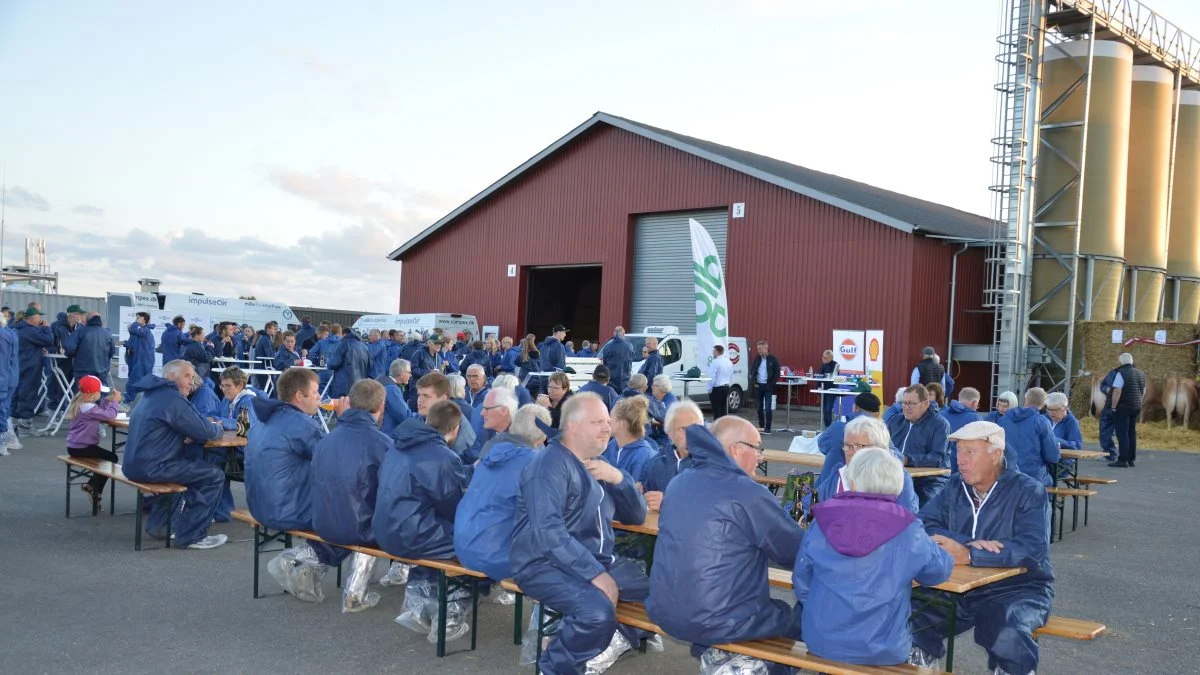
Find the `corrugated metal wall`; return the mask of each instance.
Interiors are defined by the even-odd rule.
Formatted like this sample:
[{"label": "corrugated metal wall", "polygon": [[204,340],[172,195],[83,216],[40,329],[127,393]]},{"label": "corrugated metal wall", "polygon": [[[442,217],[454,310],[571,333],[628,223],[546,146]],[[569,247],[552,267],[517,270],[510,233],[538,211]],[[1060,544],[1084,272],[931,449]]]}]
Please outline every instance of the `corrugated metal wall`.
[{"label": "corrugated metal wall", "polygon": [[14,313],[25,309],[30,302],[38,302],[49,321],[53,322],[57,314],[65,311],[67,307],[77,304],[87,310],[100,312],[102,316],[107,316],[107,303],[105,298],[23,292],[16,292],[5,290],[2,294],[2,305],[10,307]]},{"label": "corrugated metal wall", "polygon": [[708,231],[723,263],[727,260],[727,210],[703,212],[687,212],[638,216],[635,222],[633,275],[629,332],[640,331],[649,325],[676,325],[685,334],[695,334],[695,289],[689,219],[694,218]]},{"label": "corrugated metal wall", "polygon": [[338,323],[347,328],[368,312],[347,311],[332,309],[293,306],[291,308],[298,324],[302,317],[307,316],[312,318],[314,326],[324,321],[331,323]]},{"label": "corrugated metal wall", "polygon": [[[616,324],[630,325],[633,229],[637,214],[688,210],[729,209],[734,202],[745,202],[745,218],[729,219],[726,264],[732,335],[768,340],[784,365],[800,368],[819,365],[822,350],[829,347],[833,328],[881,329],[885,331],[885,388],[903,384],[924,341],[945,347],[949,309],[949,267],[954,248],[916,237],[629,133],[601,124],[532,170],[411,252],[403,262],[400,312],[448,311],[474,314],[482,324],[499,324],[502,334],[517,334],[521,329],[520,276],[507,278],[506,265],[603,264],[601,338]],[[461,247],[461,241],[485,241],[490,245]],[[462,274],[446,276],[445,269],[469,270]]]}]

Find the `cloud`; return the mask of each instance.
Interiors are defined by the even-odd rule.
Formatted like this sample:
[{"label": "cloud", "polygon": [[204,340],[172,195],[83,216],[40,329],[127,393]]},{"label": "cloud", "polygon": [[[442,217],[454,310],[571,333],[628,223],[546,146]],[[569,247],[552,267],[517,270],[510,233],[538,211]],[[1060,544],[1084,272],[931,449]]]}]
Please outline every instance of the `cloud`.
[{"label": "cloud", "polygon": [[313,173],[283,168],[270,169],[268,178],[271,183],[288,194],[313,202],[328,212],[386,229],[394,235],[393,247],[414,235],[449,211],[454,205],[446,199],[435,194],[394,181],[368,178],[337,167],[322,167]]},{"label": "cloud", "polygon": [[31,209],[46,212],[50,211],[50,205],[49,201],[39,194],[31,192],[19,186],[15,186],[7,188],[4,199],[5,203],[8,207],[22,209]]},{"label": "cloud", "polygon": [[157,234],[136,228],[123,233],[91,233],[57,225],[9,226],[10,238],[36,235],[46,239],[51,267],[60,273],[60,293],[102,298],[107,291],[134,291],[137,279],[147,276],[160,279],[166,292],[193,292],[229,296],[246,295],[301,306],[388,313],[397,309],[400,266],[384,258],[395,242],[392,234],[380,225],[364,224],[332,228],[316,236],[304,236],[288,246],[272,245],[257,237],[219,238],[194,229]]},{"label": "cloud", "polygon": [[104,209],[94,206],[84,204],[82,205],[76,205],[72,208],[72,212],[77,214],[100,217],[104,216],[105,213]]}]

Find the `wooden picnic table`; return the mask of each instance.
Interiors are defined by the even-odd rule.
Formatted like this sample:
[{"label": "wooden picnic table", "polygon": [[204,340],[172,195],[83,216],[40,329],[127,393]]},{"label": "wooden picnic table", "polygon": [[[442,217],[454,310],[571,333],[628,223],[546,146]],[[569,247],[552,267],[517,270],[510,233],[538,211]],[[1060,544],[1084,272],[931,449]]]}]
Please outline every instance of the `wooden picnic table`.
[{"label": "wooden picnic table", "polygon": [[[1022,567],[1010,568],[990,568],[959,565],[955,565],[948,581],[929,587],[952,593],[964,593],[986,585],[1026,573],[1026,569]],[[768,568],[768,575],[770,586],[793,590],[792,571],[778,568]],[[913,587],[921,586],[914,581]]]},{"label": "wooden picnic table", "polygon": [[1061,459],[1053,468],[1053,472],[1056,486],[1061,482],[1068,487],[1075,489],[1080,487],[1078,481],[1079,460],[1100,458],[1108,456],[1103,451],[1062,449],[1060,453]]},{"label": "wooden picnic table", "polygon": [[[765,450],[762,454],[762,463],[776,462],[820,469],[824,466],[825,456],[806,453],[798,453],[776,450]],[[948,476],[952,472],[947,468],[904,466],[905,470],[909,473],[912,478],[918,478],[936,476]]]},{"label": "wooden picnic table", "polygon": [[[204,444],[206,448],[215,448],[244,447],[247,443],[247,438],[238,436],[235,431],[225,430],[220,438],[208,441]],[[106,424],[114,429],[112,444],[112,449],[114,453],[118,451],[118,445],[116,436],[118,431],[127,435],[129,424],[128,418],[123,419],[115,419],[106,422]],[[121,442],[120,446],[125,445]]]},{"label": "wooden picnic table", "polygon": [[1086,450],[1081,450],[1064,449],[1060,451],[1062,459],[1097,459],[1106,457],[1106,453],[1102,451]]},{"label": "wooden picnic table", "polygon": [[631,525],[613,521],[613,528],[632,533],[646,534],[654,536],[658,536],[658,526],[659,512],[654,510],[648,510],[645,520],[642,525]]}]

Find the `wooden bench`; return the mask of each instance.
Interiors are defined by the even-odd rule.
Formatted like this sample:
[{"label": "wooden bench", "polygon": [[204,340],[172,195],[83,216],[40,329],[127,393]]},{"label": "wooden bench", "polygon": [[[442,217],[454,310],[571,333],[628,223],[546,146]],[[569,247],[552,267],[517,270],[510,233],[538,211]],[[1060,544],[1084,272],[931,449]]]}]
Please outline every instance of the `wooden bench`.
[{"label": "wooden bench", "polygon": [[1112,478],[1105,478],[1083,476],[1075,478],[1078,485],[1109,485],[1116,484],[1119,480]]},{"label": "wooden bench", "polygon": [[[717,645],[719,649],[764,660],[832,675],[880,675],[896,673],[921,673],[930,674],[942,672],[908,665],[902,665],[879,667],[844,664],[811,655],[803,643],[784,638],[773,638],[740,643]],[[620,602],[615,610],[618,623],[657,634],[666,635],[664,631],[650,620],[642,603]],[[523,617],[521,606],[522,591],[512,578],[500,582],[501,588],[513,592],[517,598],[514,625],[514,644],[521,644],[522,638],[521,621]],[[535,673],[541,652],[542,631],[555,617],[539,621],[538,646],[535,663]]]},{"label": "wooden bench", "polygon": [[[254,528],[254,552],[253,597],[259,599],[260,554],[282,550],[265,548],[272,542],[280,542],[284,548],[291,548],[293,537],[313,541],[359,553],[363,553],[374,557],[437,570],[438,574],[438,601],[437,656],[442,658],[445,654],[448,595],[452,592],[461,589],[470,590],[472,597],[471,633],[471,650],[476,650],[477,638],[478,589],[476,580],[487,578],[485,574],[467,569],[454,560],[412,559],[395,556],[380,549],[354,545],[342,545],[328,542],[314,532],[301,530],[272,531],[260,523],[245,509],[235,509],[231,514],[233,519],[249,524]],[[339,588],[340,586],[340,566],[338,570]]]},{"label": "wooden bench", "polygon": [[[1073,533],[1077,528],[1078,522],[1078,503],[1080,498],[1084,499],[1085,509],[1084,525],[1088,525],[1089,501],[1090,497],[1098,495],[1097,491],[1083,488],[1051,487],[1046,489],[1054,503],[1054,508],[1059,511],[1058,526],[1058,538],[1060,542],[1063,537],[1063,524],[1065,509],[1065,502],[1067,497],[1072,498],[1073,509],[1072,528]],[[1052,521],[1052,536],[1053,534],[1053,519]]]},{"label": "wooden bench", "polygon": [[1035,639],[1042,636],[1048,636],[1081,641],[1091,641],[1108,630],[1105,625],[1093,622],[1054,616],[1051,616],[1044,626],[1034,631],[1033,635]]},{"label": "wooden bench", "polygon": [[[103,476],[109,479],[110,514],[115,514],[115,483],[121,483],[132,487],[136,490],[135,511],[135,551],[141,551],[142,535],[142,509],[141,498],[143,494],[164,496],[171,500],[168,512],[165,546],[171,548],[171,520],[175,510],[175,496],[187,492],[187,486],[173,483],[147,483],[130,480],[124,475],[121,465],[95,458],[77,458],[66,455],[61,455],[56,458],[65,464],[67,469],[66,486],[66,517],[70,519],[72,488],[86,483],[94,476]],[[98,502],[92,502],[92,516],[97,515],[99,508]]]}]

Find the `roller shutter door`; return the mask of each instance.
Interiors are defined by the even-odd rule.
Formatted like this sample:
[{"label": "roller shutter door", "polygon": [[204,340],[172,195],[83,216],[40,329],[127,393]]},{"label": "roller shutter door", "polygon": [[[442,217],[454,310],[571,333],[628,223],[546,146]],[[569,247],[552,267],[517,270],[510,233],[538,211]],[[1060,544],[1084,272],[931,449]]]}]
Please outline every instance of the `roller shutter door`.
[{"label": "roller shutter door", "polygon": [[690,237],[688,220],[693,217],[709,232],[719,253],[724,270],[727,263],[726,247],[728,220],[727,210],[645,215],[637,218],[635,226],[635,239],[631,319],[628,332],[639,332],[649,325],[675,325],[685,334],[695,334],[695,296]]}]

